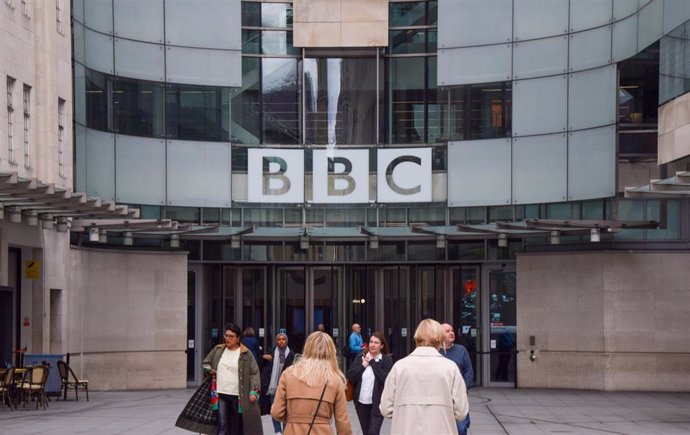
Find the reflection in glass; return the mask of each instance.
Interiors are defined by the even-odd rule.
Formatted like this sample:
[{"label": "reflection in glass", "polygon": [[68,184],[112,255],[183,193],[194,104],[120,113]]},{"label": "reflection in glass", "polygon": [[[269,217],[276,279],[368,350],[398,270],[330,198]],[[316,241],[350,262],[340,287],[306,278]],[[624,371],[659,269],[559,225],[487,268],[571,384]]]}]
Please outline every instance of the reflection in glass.
[{"label": "reflection in glass", "polygon": [[390,107],[390,143],[420,143],[426,141],[425,122],[425,57],[415,57],[413,58],[393,58],[389,59],[391,96]]},{"label": "reflection in glass", "polygon": [[390,30],[389,41],[390,52],[395,54],[410,53],[423,53],[427,51],[426,46],[426,30],[422,29],[406,29],[402,30]]},{"label": "reflection in glass", "polygon": [[261,26],[261,3],[249,2],[243,1],[245,2],[241,2],[241,22],[242,26],[246,26],[257,27]]},{"label": "reflection in glass", "polygon": [[242,29],[242,52],[252,54],[259,54],[261,47],[261,31],[256,30]]},{"label": "reflection in glass", "polygon": [[508,137],[511,131],[512,86],[510,82],[498,82],[488,84],[459,86],[451,88],[450,92],[449,111],[451,140],[466,140]]},{"label": "reflection in glass", "polygon": [[376,144],[376,110],[377,98],[376,89],[377,77],[376,58],[352,58],[348,59],[331,58],[327,59],[304,59],[305,89],[306,142],[313,144]]},{"label": "reflection in glass", "polygon": [[117,78],[113,85],[113,117],[114,131],[125,134],[152,137],[163,137],[163,84],[130,79]]},{"label": "reflection in glass", "polygon": [[425,19],[426,17],[426,2],[422,1],[417,2],[400,2],[390,3],[389,10],[389,19],[390,27],[415,26],[423,25],[427,24]]},{"label": "reflection in glass", "polygon": [[98,72],[87,69],[85,70],[86,114],[86,120],[88,127],[104,131],[108,130],[108,96],[109,94],[108,87],[113,85],[110,77]]},{"label": "reflection in glass", "polygon": [[229,139],[229,90],[222,88],[205,86],[169,84],[166,89],[166,134],[168,138],[192,140],[212,140],[221,141]]},{"label": "reflection in glass", "polygon": [[489,276],[489,304],[491,352],[491,382],[515,382],[516,362],[515,354],[516,346],[516,276],[515,272],[490,271]]},{"label": "reflection in glass", "polygon": [[290,58],[262,58],[262,64],[263,136],[263,142],[269,144],[298,144],[300,140],[297,60]]},{"label": "reflection in glass", "polygon": [[266,27],[281,28],[292,27],[293,21],[293,12],[292,5],[285,3],[261,3],[261,26]]},{"label": "reflection in glass", "polygon": [[293,45],[293,33],[290,31],[261,31],[261,54],[275,54],[279,55],[296,54],[300,53]]},{"label": "reflection in glass", "polygon": [[[260,89],[260,58],[243,57],[242,62],[242,87],[238,90],[233,90],[232,103],[232,114],[231,125],[232,141],[245,144],[256,144],[260,142],[261,130]],[[233,152],[233,161],[235,156]],[[246,161],[244,166],[246,169]]]}]

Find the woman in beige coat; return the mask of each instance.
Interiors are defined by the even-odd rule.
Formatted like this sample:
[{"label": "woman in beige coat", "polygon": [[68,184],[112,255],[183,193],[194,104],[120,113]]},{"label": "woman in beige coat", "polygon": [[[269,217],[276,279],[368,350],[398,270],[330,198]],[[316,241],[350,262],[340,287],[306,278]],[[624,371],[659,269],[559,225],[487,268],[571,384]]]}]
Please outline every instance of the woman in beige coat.
[{"label": "woman in beige coat", "polygon": [[398,361],[393,367],[386,380],[381,398],[380,409],[383,416],[392,419],[391,434],[457,435],[456,420],[463,420],[468,412],[468,402],[465,384],[457,365],[443,356],[438,351],[445,338],[443,329],[439,323],[432,319],[425,319],[419,325],[414,336],[417,347],[409,356]]},{"label": "woman in beige coat", "polygon": [[332,435],[331,418],[334,419],[338,435],[352,435],[345,394],[345,377],[337,365],[335,346],[331,337],[323,332],[318,331],[309,335],[305,343],[303,355],[289,368],[284,371],[280,378],[271,412],[272,417],[285,423],[284,435],[306,435],[311,427],[310,435]]}]

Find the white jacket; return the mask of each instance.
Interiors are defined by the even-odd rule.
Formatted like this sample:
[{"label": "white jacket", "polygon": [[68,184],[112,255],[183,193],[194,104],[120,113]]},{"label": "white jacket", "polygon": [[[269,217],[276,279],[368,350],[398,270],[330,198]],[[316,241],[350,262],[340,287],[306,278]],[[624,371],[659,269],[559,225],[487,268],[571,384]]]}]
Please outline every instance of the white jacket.
[{"label": "white jacket", "polygon": [[386,380],[380,403],[380,410],[383,416],[392,419],[391,434],[402,435],[424,434],[445,435],[457,435],[456,420],[463,420],[467,414],[469,409],[465,383],[456,364],[447,359],[433,347],[418,347],[408,356],[395,363]]}]

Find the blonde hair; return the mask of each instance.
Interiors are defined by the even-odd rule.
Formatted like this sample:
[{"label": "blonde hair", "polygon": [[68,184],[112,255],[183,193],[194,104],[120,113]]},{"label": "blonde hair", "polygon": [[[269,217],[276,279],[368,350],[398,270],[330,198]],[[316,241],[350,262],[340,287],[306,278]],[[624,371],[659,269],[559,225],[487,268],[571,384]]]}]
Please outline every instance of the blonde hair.
[{"label": "blonde hair", "polygon": [[345,383],[345,377],[338,367],[336,356],[336,349],[332,339],[327,333],[317,331],[310,334],[307,338],[304,347],[304,351],[301,358],[295,362],[293,366],[288,369],[293,373],[295,377],[312,387],[323,385],[325,381],[331,384],[335,384],[338,382]]},{"label": "blonde hair", "polygon": [[435,320],[428,318],[421,321],[416,330],[414,336],[415,342],[418,347],[433,347],[437,349],[441,347],[445,340],[445,334],[442,326]]}]

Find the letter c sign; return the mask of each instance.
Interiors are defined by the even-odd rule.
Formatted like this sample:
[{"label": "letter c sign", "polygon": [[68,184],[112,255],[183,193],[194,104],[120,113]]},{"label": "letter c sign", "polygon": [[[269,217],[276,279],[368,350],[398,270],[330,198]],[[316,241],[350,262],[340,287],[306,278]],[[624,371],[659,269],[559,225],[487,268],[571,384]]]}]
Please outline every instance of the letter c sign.
[{"label": "letter c sign", "polygon": [[377,155],[377,196],[379,202],[428,202],[432,201],[431,180],[431,148],[420,148],[398,149],[392,148],[390,149],[379,149]]}]

